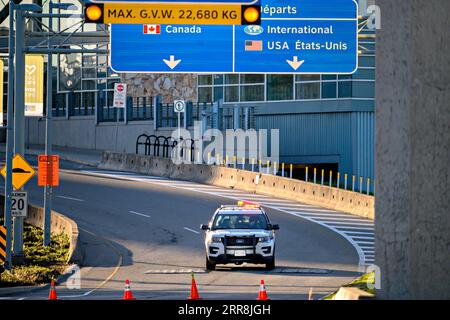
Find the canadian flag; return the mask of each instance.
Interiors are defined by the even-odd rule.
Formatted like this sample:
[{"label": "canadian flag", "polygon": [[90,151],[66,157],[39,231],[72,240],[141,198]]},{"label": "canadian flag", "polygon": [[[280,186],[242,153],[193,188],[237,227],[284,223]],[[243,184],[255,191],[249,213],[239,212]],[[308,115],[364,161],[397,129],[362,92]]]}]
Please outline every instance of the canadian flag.
[{"label": "canadian flag", "polygon": [[161,32],[161,28],[159,24],[146,24],[148,25],[143,25],[143,34],[160,34]]}]

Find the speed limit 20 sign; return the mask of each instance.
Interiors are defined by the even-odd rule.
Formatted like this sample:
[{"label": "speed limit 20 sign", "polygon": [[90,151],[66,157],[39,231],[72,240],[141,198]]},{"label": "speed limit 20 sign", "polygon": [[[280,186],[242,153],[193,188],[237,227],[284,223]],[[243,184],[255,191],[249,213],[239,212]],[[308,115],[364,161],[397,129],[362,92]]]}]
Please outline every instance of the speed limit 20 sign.
[{"label": "speed limit 20 sign", "polygon": [[27,201],[27,192],[12,192],[12,198],[11,213],[12,217],[27,217],[28,204]]}]

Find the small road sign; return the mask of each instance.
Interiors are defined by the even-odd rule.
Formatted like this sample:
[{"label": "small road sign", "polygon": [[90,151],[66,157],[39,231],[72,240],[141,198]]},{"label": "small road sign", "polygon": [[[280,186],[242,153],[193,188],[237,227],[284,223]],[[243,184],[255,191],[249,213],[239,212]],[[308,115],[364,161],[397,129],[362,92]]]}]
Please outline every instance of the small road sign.
[{"label": "small road sign", "polygon": [[6,260],[6,234],[7,232],[5,227],[4,226],[0,226],[0,263],[4,263]]},{"label": "small road sign", "polygon": [[54,187],[59,185],[59,155],[39,155],[38,160],[38,186],[50,186]]},{"label": "small road sign", "polygon": [[113,106],[116,108],[125,108],[126,104],[127,85],[122,83],[116,83],[114,86]]},{"label": "small road sign", "polygon": [[184,100],[175,100],[174,103],[174,112],[179,113],[184,113],[186,110],[186,104]]},{"label": "small road sign", "polygon": [[12,198],[11,213],[12,217],[27,217],[28,207],[28,201],[27,192],[21,191],[17,192],[13,192],[12,194]]},{"label": "small road sign", "polygon": [[[13,159],[12,180],[12,184],[15,190],[21,189],[35,174],[35,170],[31,166],[20,154],[16,154]],[[1,173],[6,180],[6,165],[2,168]]]}]

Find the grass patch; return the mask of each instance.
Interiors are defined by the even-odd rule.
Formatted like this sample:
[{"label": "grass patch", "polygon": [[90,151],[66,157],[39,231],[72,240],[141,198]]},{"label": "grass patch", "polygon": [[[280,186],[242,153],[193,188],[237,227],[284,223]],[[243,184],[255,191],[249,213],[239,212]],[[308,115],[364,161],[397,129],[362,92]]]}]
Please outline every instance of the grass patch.
[{"label": "grass patch", "polygon": [[[355,287],[360,289],[368,293],[375,295],[375,290],[373,289],[369,289],[367,285],[371,285],[371,287],[374,287],[375,283],[375,272],[370,272],[372,273],[367,273],[356,279],[350,283],[342,287]],[[335,295],[336,295],[337,291],[323,298],[322,300],[333,300]]]},{"label": "grass patch", "polygon": [[65,234],[51,234],[51,244],[45,248],[43,245],[43,230],[39,228],[26,224],[24,227],[24,247],[25,261],[23,265],[13,265],[12,270],[4,272],[1,276],[0,287],[5,287],[31,285],[35,285],[49,283],[51,279],[60,276],[67,266],[68,257],[70,244],[69,239]]}]

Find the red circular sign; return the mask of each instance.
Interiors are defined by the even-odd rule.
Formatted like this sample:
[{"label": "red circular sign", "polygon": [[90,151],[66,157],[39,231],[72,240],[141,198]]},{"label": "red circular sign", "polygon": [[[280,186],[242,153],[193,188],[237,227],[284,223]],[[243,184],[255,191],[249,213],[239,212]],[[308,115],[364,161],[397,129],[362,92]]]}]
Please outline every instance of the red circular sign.
[{"label": "red circular sign", "polygon": [[117,90],[118,92],[122,92],[124,90],[124,86],[122,84],[118,84],[117,86]]}]

